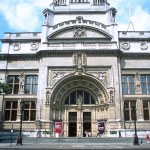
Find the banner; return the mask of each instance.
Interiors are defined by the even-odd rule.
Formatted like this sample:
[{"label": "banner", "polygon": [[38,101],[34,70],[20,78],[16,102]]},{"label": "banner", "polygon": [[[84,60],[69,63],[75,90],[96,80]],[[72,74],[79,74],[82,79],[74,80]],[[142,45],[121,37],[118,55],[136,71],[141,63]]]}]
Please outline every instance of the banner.
[{"label": "banner", "polygon": [[62,122],[55,122],[55,133],[59,133],[60,136],[62,133]]},{"label": "banner", "polygon": [[104,134],[105,130],[105,126],[104,122],[98,122],[98,130],[99,134]]}]

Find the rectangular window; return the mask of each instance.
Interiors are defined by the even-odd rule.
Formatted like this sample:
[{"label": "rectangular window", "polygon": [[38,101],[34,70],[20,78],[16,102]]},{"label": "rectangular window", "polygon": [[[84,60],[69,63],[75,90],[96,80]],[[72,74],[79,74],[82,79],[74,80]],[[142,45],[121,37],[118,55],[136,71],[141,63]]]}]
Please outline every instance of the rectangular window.
[{"label": "rectangular window", "polygon": [[29,75],[31,76],[26,76],[25,85],[25,94],[37,94],[38,84],[38,76],[34,75]]},{"label": "rectangular window", "polygon": [[[125,121],[134,120],[136,117],[136,112],[134,115],[133,106],[137,107],[136,106],[136,101],[131,100],[133,101],[129,100],[125,100],[124,105],[124,119]],[[136,109],[136,108],[135,107],[135,109]]]},{"label": "rectangular window", "polygon": [[18,94],[19,90],[19,75],[9,75],[7,78],[7,82],[9,86],[11,89],[9,93],[10,94]]},{"label": "rectangular window", "polygon": [[123,95],[129,94],[133,94],[131,95],[135,94],[134,80],[134,76],[132,75],[122,75],[122,89]]},{"label": "rectangular window", "polygon": [[142,94],[146,94],[150,93],[150,75],[142,75],[140,76],[141,86]]},{"label": "rectangular window", "polygon": [[24,104],[23,118],[23,121],[35,121],[36,117],[36,102],[34,101],[26,101]]},{"label": "rectangular window", "polygon": [[150,117],[150,101],[146,100],[143,100],[143,110],[144,120],[150,120],[149,115]]},{"label": "rectangular window", "polygon": [[17,117],[17,111],[18,105],[18,101],[5,101],[5,121],[16,121]]}]

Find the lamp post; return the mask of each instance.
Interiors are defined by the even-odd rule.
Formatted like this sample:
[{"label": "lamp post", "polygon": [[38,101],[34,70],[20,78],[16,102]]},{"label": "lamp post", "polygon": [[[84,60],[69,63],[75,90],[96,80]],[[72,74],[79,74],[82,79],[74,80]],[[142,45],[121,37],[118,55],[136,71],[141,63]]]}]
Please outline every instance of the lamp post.
[{"label": "lamp post", "polygon": [[135,145],[139,145],[137,133],[136,124],[136,117],[137,119],[136,114],[136,110],[135,106],[132,106],[133,115],[134,119],[133,117],[134,121],[135,132],[133,144]]},{"label": "lamp post", "polygon": [[21,98],[20,101],[20,126],[19,135],[17,140],[17,144],[23,145],[22,144],[22,122],[23,118],[22,117],[24,109],[24,102]]}]

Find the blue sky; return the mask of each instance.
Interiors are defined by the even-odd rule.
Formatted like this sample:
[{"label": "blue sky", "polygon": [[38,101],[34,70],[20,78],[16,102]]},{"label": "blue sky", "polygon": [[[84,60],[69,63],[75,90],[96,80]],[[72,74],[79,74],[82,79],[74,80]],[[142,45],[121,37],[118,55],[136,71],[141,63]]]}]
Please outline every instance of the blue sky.
[{"label": "blue sky", "polygon": [[[4,32],[31,32],[35,31],[39,32],[41,31],[42,17],[42,12],[45,8],[49,7],[49,4],[53,1],[51,0],[0,0],[1,4],[0,11],[0,39],[2,39],[4,34]],[[127,30],[130,20],[130,16],[134,26],[135,30],[138,31],[142,30],[143,31],[150,31],[150,0],[108,0],[111,6],[116,8],[118,12],[117,13],[116,20],[119,26],[118,25],[119,30]],[[130,1],[131,15],[129,13],[128,1]],[[0,46],[1,48],[1,43]]]}]

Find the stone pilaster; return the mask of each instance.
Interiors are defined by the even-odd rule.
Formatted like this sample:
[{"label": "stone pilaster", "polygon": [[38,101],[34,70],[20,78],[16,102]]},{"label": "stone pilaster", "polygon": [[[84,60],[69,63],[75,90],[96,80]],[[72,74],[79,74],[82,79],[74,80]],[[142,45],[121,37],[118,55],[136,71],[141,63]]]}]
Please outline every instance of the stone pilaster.
[{"label": "stone pilaster", "polygon": [[2,128],[3,118],[3,99],[4,95],[2,95],[4,94],[0,95],[0,128]]}]

